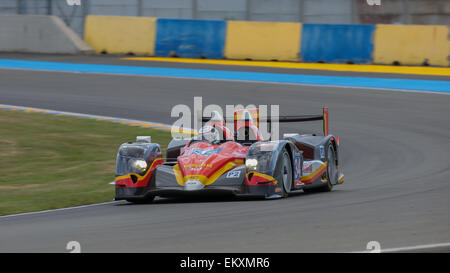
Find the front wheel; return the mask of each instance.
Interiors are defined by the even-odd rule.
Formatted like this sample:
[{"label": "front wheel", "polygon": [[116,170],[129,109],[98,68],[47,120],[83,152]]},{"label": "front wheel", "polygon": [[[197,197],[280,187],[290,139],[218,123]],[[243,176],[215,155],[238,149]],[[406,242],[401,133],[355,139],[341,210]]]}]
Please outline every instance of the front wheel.
[{"label": "front wheel", "polygon": [[280,184],[281,182],[282,195],[283,197],[287,197],[289,192],[290,192],[292,187],[293,181],[293,175],[291,160],[290,156],[286,149],[283,149],[283,150],[279,159],[279,162],[277,170],[277,178],[279,182]]}]

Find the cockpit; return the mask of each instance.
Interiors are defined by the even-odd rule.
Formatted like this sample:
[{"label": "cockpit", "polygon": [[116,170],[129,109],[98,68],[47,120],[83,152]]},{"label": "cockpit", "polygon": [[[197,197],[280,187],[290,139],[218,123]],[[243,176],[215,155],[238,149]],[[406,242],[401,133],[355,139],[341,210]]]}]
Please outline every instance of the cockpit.
[{"label": "cockpit", "polygon": [[194,140],[198,140],[207,141],[213,144],[219,144],[228,141],[235,141],[244,145],[249,145],[262,140],[257,124],[249,110],[245,109],[236,111],[234,117],[234,121],[232,125],[234,131],[231,130],[229,124],[225,124],[225,121],[220,113],[213,111],[210,119],[203,119],[208,122],[199,129],[197,136],[194,137]]}]

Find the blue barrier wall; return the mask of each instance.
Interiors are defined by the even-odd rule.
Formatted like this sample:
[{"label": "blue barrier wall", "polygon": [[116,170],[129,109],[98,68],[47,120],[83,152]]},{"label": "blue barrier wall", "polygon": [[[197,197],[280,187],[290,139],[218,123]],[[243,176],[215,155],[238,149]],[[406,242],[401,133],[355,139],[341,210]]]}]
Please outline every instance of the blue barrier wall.
[{"label": "blue barrier wall", "polygon": [[302,60],[308,62],[320,62],[318,61],[341,63],[347,62],[360,63],[372,63],[373,41],[373,34],[375,29],[375,25],[338,25],[316,24],[303,24],[301,46],[301,50]]},{"label": "blue barrier wall", "polygon": [[218,59],[224,56],[223,52],[225,43],[226,21],[216,20],[198,20],[176,19],[168,19],[158,18],[157,25],[155,51],[156,56],[166,57],[175,55],[179,57],[190,58],[201,58]]}]

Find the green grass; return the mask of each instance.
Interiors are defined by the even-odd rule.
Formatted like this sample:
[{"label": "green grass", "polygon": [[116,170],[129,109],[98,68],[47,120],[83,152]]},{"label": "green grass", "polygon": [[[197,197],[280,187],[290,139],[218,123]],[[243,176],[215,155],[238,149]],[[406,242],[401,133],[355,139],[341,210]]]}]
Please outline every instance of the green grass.
[{"label": "green grass", "polygon": [[0,215],[60,208],[109,201],[114,198],[114,186],[107,184],[114,180],[115,160],[118,147],[123,143],[129,141],[134,141],[137,135],[152,135],[152,142],[159,143],[164,151],[170,139],[170,132],[134,127],[103,121],[89,119],[12,111],[0,111]]}]

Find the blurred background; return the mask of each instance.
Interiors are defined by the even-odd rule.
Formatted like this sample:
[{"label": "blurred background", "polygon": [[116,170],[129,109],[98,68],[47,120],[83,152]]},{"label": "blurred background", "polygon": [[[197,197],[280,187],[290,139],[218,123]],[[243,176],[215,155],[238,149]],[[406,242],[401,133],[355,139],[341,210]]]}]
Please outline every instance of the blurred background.
[{"label": "blurred background", "polygon": [[90,0],[80,0],[80,5],[69,5],[68,3],[77,1],[57,0],[1,0],[0,5],[0,14],[28,14],[57,15],[79,35],[83,37],[85,17],[90,14],[99,15],[141,16],[148,17],[198,19],[234,20],[259,21],[295,22],[312,23],[345,24],[407,24],[430,25],[450,25],[450,0],[381,0],[381,5],[369,5],[368,0],[226,0]]}]

